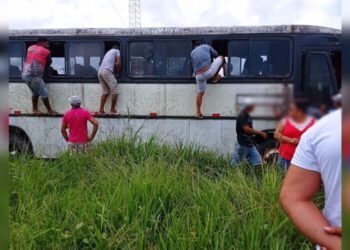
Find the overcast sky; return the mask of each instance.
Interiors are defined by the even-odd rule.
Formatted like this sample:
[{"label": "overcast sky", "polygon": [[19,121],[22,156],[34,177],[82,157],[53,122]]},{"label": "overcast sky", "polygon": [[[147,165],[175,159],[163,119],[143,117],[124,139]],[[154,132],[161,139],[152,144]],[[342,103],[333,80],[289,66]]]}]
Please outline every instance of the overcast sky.
[{"label": "overcast sky", "polygon": [[[335,0],[141,0],[141,22],[143,27],[182,26],[217,26],[250,25],[295,24],[311,24],[337,28],[341,28],[341,0]],[[10,0],[9,29],[38,28],[117,27],[128,27],[128,0]]]}]

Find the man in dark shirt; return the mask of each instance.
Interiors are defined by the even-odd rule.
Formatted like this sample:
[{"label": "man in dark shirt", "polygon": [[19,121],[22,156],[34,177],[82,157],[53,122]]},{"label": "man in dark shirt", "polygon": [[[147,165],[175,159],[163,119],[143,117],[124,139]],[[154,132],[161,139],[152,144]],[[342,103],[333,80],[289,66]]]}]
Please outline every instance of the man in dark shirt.
[{"label": "man in dark shirt", "polygon": [[255,107],[254,102],[250,99],[245,99],[244,103],[237,119],[236,126],[237,139],[238,143],[236,146],[236,150],[233,154],[231,164],[236,165],[240,163],[241,161],[245,160],[249,162],[252,166],[257,167],[261,166],[262,162],[261,156],[258,151],[253,142],[252,137],[254,134],[259,135],[266,139],[267,135],[265,132],[254,129],[251,117],[250,118],[250,113],[254,111]]}]

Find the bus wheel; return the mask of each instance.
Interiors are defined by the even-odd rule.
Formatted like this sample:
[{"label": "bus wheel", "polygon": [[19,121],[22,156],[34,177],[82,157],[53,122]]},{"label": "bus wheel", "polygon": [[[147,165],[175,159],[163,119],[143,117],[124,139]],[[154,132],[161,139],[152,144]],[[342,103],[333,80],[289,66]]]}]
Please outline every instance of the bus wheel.
[{"label": "bus wheel", "polygon": [[11,133],[9,139],[9,152],[10,156],[14,157],[14,156],[26,154],[31,155],[33,154],[32,147],[32,146],[29,140],[23,136],[22,136],[19,134],[15,133]]}]

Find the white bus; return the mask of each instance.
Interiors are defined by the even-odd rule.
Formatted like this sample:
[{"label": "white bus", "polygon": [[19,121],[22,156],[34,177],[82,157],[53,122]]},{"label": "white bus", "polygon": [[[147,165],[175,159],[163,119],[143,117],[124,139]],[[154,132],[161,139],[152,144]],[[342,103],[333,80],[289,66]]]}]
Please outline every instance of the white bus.
[{"label": "white bus", "polygon": [[[31,94],[27,86],[21,79],[22,66],[27,48],[35,42],[38,36],[48,36],[53,61],[51,70],[45,76],[52,106],[61,114],[69,109],[68,97],[72,95],[82,96],[82,106],[93,112],[97,111],[101,92],[97,77],[97,72],[104,53],[114,45],[119,45],[122,58],[122,71],[118,80],[120,93],[117,105],[118,111],[122,113],[122,117],[99,116],[100,128],[96,140],[102,140],[112,137],[118,137],[128,129],[138,131],[141,138],[157,135],[167,143],[195,143],[223,154],[232,153],[236,141],[235,122],[241,101],[247,97],[253,98],[257,104],[257,110],[252,114],[255,127],[269,132],[268,140],[256,139],[260,152],[265,155],[275,147],[272,133],[289,99],[294,95],[302,95],[309,98],[316,107],[322,104],[329,105],[331,96],[339,91],[340,87],[341,64],[340,31],[326,27],[294,25],[273,26],[174,28],[106,29],[65,29],[11,30],[9,38],[9,74],[10,152],[14,153],[26,150],[38,157],[54,158],[63,150],[67,149],[67,143],[61,138],[60,129],[62,115],[52,116],[47,115],[35,116],[31,114]],[[217,84],[209,84],[203,102],[204,119],[200,120],[193,117],[195,110],[196,82],[192,75],[192,69],[189,57],[195,40],[200,40],[213,46],[219,54],[225,56],[228,65],[228,74]]]}]

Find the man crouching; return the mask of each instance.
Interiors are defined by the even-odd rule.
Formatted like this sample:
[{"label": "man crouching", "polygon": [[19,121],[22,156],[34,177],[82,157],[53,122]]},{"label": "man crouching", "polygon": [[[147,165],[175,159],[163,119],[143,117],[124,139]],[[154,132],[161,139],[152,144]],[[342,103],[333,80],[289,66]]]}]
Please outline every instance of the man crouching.
[{"label": "man crouching", "polygon": [[[84,151],[90,146],[90,142],[92,142],[97,132],[99,125],[97,120],[92,116],[90,112],[82,108],[81,107],[81,98],[78,96],[73,96],[68,99],[72,108],[64,114],[61,128],[61,132],[63,137],[69,144],[69,149],[75,152],[79,152]],[[88,134],[88,120],[93,126],[93,130],[90,136]],[[67,129],[69,129],[69,136],[67,133]]]}]

